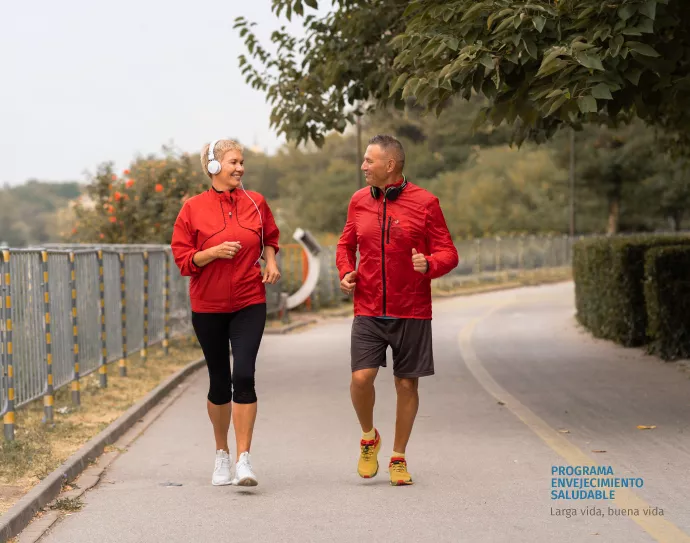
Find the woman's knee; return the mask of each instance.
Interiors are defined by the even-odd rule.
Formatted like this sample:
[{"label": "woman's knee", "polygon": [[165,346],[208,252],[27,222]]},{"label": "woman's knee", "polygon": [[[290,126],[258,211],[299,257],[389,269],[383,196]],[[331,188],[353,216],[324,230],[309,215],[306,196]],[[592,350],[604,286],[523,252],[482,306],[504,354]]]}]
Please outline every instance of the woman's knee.
[{"label": "woman's knee", "polygon": [[239,404],[249,404],[257,402],[257,398],[255,390],[255,380],[253,376],[242,376],[235,375],[233,397],[234,403]]}]

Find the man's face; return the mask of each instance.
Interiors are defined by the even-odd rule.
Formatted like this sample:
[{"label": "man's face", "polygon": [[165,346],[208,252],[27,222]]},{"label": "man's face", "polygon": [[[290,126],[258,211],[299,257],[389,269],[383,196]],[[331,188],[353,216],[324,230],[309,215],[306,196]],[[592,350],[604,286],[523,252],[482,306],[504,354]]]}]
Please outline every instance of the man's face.
[{"label": "man's face", "polygon": [[374,186],[378,186],[385,183],[389,175],[393,168],[393,162],[380,146],[376,145],[369,145],[366,150],[361,168],[364,173],[367,184]]}]

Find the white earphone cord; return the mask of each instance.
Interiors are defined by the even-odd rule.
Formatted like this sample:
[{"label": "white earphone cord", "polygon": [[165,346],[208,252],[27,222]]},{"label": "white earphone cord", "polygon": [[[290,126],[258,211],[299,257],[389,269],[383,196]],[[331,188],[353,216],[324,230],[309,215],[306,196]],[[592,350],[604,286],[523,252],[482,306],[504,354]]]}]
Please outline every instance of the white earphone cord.
[{"label": "white earphone cord", "polygon": [[240,181],[240,185],[245,194],[250,200],[254,205],[256,209],[259,216],[261,228],[260,238],[261,240],[261,252],[259,257],[257,263],[261,260],[264,251],[263,232],[263,223],[261,214],[259,208],[255,202],[247,192],[244,187],[242,181]]}]

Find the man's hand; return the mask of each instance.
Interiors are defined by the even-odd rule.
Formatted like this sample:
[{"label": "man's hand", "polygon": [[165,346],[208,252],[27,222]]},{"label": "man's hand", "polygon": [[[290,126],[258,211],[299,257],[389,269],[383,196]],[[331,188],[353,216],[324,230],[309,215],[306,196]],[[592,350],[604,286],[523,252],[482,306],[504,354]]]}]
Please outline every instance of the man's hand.
[{"label": "man's hand", "polygon": [[263,276],[263,283],[275,284],[280,278],[281,274],[278,268],[276,261],[273,259],[267,262],[265,268]]},{"label": "man's hand", "polygon": [[416,271],[423,274],[428,271],[428,262],[423,254],[417,252],[417,250],[413,248],[412,251],[412,261],[415,272]]},{"label": "man's hand", "polygon": [[350,295],[354,290],[356,283],[357,271],[353,271],[345,275],[341,281],[340,285],[341,291],[345,294]]},{"label": "man's hand", "polygon": [[228,259],[232,259],[237,253],[241,248],[241,244],[238,242],[224,242],[212,248],[214,258]]}]

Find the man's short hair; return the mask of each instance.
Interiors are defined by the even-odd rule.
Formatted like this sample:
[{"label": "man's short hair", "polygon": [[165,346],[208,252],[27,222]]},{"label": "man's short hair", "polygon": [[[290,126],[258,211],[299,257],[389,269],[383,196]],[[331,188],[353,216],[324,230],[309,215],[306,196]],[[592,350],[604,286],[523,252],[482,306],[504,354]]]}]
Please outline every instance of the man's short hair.
[{"label": "man's short hair", "polygon": [[369,140],[369,145],[377,145],[387,152],[392,154],[401,171],[404,167],[405,161],[405,154],[403,146],[399,140],[392,136],[380,134],[375,136]]}]

